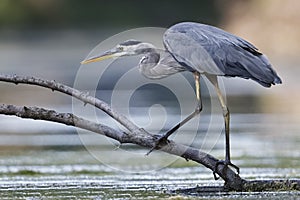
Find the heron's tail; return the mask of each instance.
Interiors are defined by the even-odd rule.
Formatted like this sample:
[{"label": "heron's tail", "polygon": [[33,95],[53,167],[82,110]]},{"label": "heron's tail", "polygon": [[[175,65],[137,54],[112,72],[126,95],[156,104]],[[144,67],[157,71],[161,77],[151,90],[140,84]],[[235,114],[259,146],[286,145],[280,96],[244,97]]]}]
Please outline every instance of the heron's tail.
[{"label": "heron's tail", "polygon": [[282,82],[281,78],[277,75],[276,71],[274,70],[267,57],[263,54],[259,56],[258,56],[261,61],[263,62],[264,66],[262,69],[264,69],[265,73],[268,73],[268,76],[271,78],[268,80],[272,80],[268,83],[271,83],[268,85],[270,88],[271,84],[273,85],[277,84],[281,84]]}]

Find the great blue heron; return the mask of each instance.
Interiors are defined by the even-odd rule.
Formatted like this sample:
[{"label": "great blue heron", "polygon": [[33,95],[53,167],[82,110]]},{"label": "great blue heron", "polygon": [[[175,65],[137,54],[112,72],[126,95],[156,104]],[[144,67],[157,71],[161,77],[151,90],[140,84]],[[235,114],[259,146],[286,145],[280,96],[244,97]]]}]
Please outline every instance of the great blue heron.
[{"label": "great blue heron", "polygon": [[165,47],[165,51],[158,51],[156,47],[152,44],[134,40],[128,40],[119,44],[112,49],[100,55],[82,60],[82,64],[98,61],[113,57],[138,55],[145,54],[139,62],[139,68],[141,73],[148,78],[153,79],[160,79],[178,72],[187,70],[193,73],[195,80],[196,96],[198,103],[195,111],[159,138],[156,145],[153,149],[158,147],[161,142],[166,142],[168,137],[184,124],[202,111],[202,105],[200,87],[200,77],[205,76],[211,82],[215,89],[223,111],[223,115],[225,123],[225,160],[217,162],[214,173],[216,179],[215,173],[219,164],[234,167],[239,174],[239,168],[235,165],[231,163],[230,155],[229,126],[230,114],[219,87],[217,76],[234,77],[239,77],[253,80],[265,87],[269,87],[272,85],[282,83],[280,78],[276,73],[265,55],[258,51],[256,47],[243,39],[213,26],[191,22],[183,22],[174,25],[167,29],[163,36],[163,42]]}]

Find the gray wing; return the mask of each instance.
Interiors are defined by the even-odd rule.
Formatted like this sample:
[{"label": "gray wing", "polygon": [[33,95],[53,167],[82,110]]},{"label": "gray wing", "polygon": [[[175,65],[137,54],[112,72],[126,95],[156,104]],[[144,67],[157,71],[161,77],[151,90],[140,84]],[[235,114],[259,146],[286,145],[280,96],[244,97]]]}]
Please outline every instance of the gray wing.
[{"label": "gray wing", "polygon": [[216,75],[221,75],[234,77],[235,76],[248,79],[249,78],[257,82],[266,87],[270,87],[272,84],[281,83],[280,79],[272,68],[266,56],[259,52],[257,48],[248,42],[238,37],[213,26],[190,22],[185,22],[174,25],[164,33],[164,44],[166,49],[172,54],[175,59],[189,70]]}]

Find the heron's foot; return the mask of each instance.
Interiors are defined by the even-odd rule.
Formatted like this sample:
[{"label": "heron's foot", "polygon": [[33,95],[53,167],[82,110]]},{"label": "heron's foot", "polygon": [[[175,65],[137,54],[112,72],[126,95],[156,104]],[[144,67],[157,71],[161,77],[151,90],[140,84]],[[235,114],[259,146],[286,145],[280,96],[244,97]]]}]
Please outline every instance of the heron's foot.
[{"label": "heron's foot", "polygon": [[148,155],[153,151],[156,149],[160,149],[160,148],[168,143],[168,136],[164,134],[165,135],[159,136],[158,137],[155,142],[154,146],[150,149],[150,151],[145,154]]},{"label": "heron's foot", "polygon": [[233,164],[232,164],[230,160],[224,160],[226,161],[222,160],[220,160],[216,163],[213,173],[215,181],[216,180],[220,179],[219,178],[217,175],[217,172],[216,174],[219,165],[224,165],[226,167],[230,166],[234,168],[237,172],[238,175],[240,172],[240,171],[239,167]]}]

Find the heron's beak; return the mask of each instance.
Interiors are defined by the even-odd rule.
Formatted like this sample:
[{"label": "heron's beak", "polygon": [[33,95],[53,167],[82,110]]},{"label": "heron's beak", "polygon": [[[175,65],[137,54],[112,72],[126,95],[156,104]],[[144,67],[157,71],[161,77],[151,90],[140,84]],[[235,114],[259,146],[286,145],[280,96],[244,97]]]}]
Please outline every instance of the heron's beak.
[{"label": "heron's beak", "polygon": [[81,64],[86,64],[94,62],[100,61],[111,58],[119,56],[119,54],[118,56],[119,52],[114,50],[109,50],[111,51],[108,51],[100,55],[89,58],[86,59],[81,62]]}]

